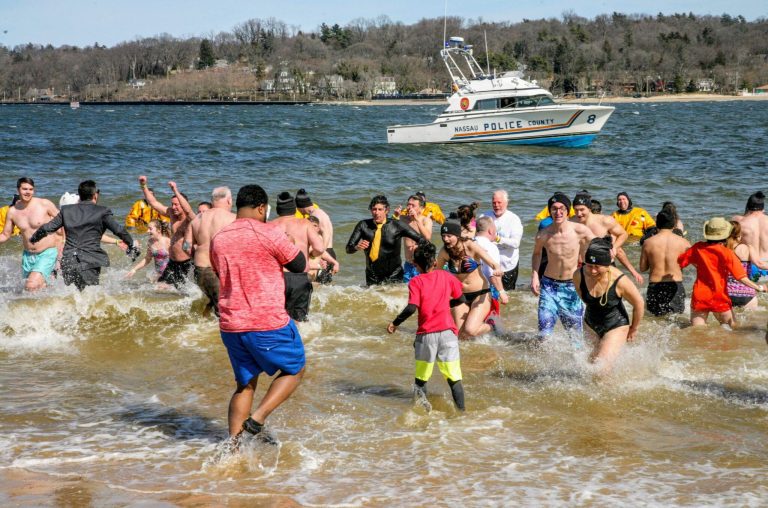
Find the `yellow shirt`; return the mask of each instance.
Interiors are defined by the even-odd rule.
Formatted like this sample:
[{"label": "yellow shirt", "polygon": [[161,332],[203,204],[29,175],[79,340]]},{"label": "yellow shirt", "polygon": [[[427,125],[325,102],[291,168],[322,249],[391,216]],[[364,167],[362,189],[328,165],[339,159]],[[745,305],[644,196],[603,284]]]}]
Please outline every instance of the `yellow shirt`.
[{"label": "yellow shirt", "polygon": [[654,220],[646,210],[638,207],[633,207],[629,213],[623,214],[619,213],[618,210],[613,212],[612,216],[628,233],[631,236],[641,237],[646,229],[650,228],[656,225]]},{"label": "yellow shirt", "polygon": [[[545,206],[535,217],[535,220],[540,221],[550,217],[550,213],[548,207]],[[576,214],[572,206],[569,211],[569,217],[572,217]]]},{"label": "yellow shirt", "polygon": [[[7,205],[0,208],[0,232],[2,232],[5,226],[7,213],[10,207],[11,206]],[[15,225],[14,225],[11,236],[16,236],[20,234],[20,229]]]},{"label": "yellow shirt", "polygon": [[137,232],[142,233],[146,232],[148,223],[153,220],[160,220],[164,222],[170,222],[170,220],[167,216],[162,215],[151,207],[142,199],[135,202],[125,219],[125,226],[129,228],[136,228]]}]

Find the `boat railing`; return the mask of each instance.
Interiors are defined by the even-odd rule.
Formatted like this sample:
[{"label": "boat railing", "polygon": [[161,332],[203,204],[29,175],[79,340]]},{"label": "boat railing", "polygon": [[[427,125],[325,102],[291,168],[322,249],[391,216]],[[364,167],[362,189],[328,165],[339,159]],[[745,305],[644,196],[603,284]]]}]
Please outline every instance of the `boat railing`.
[{"label": "boat railing", "polygon": [[559,96],[555,96],[556,100],[564,102],[582,99],[586,99],[595,98],[599,99],[598,105],[602,104],[602,101],[607,95],[605,91],[579,91],[577,92],[572,92]]}]

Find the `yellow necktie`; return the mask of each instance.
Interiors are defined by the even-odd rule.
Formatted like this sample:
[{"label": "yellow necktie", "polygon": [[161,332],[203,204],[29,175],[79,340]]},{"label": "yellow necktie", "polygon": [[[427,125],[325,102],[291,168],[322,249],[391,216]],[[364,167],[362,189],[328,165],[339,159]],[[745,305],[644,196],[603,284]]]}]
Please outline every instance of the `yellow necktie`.
[{"label": "yellow necktie", "polygon": [[377,227],[371,246],[369,257],[374,262],[378,259],[381,241],[381,231],[384,224],[386,224],[386,220],[384,223],[376,225]]}]

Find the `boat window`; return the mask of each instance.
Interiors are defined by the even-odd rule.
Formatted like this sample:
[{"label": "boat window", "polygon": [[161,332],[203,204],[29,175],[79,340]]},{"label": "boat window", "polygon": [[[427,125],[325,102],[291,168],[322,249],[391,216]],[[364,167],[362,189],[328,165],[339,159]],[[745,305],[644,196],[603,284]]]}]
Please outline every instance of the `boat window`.
[{"label": "boat window", "polygon": [[504,97],[499,100],[499,105],[501,109],[508,108],[515,108],[517,104],[517,98],[515,97]]},{"label": "boat window", "polygon": [[540,106],[551,105],[555,103],[549,96],[543,95],[535,95],[528,97],[517,97],[517,107],[521,108],[526,107],[535,107]]},{"label": "boat window", "polygon": [[498,99],[486,99],[484,100],[478,100],[475,105],[474,110],[494,110],[498,108]]}]

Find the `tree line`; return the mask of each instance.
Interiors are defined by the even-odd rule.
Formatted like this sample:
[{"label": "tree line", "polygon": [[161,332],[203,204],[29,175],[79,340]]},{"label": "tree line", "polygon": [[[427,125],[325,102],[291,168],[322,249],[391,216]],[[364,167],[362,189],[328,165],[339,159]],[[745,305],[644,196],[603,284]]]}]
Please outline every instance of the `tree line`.
[{"label": "tree line", "polygon": [[[560,18],[530,20],[514,23],[463,19],[458,17],[427,19],[408,25],[384,17],[354,20],[345,25],[323,23],[315,32],[304,32],[277,19],[249,19],[228,31],[203,37],[179,38],[166,34],[121,43],[109,48],[97,43],[89,47],[24,45],[11,48],[0,46],[0,88],[5,99],[25,98],[29,89],[54,89],[55,93],[97,99],[124,97],[130,81],[144,80],[155,85],[152,94],[183,99],[233,96],[235,90],[245,90],[248,95],[292,92],[308,96],[366,98],[375,93],[381,76],[394,78],[398,92],[404,94],[436,89],[448,92],[451,86],[438,52],[442,45],[444,22],[449,36],[459,35],[474,46],[478,62],[497,71],[524,68],[525,76],[536,80],[557,94],[588,91],[603,91],[616,94],[697,91],[703,82],[719,93],[730,93],[768,83],[768,19],[747,20],[741,16],[698,16],[691,13],[653,16],[615,13],[588,19],[567,11]],[[139,89],[134,96],[151,93]]]}]

